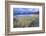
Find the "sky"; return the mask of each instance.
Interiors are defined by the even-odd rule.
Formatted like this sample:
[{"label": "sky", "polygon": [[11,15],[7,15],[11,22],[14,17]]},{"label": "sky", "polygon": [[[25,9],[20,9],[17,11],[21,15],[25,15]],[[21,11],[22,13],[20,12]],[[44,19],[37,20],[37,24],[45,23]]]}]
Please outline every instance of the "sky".
[{"label": "sky", "polygon": [[18,15],[22,14],[20,15],[27,14],[32,14],[33,13],[34,14],[40,11],[39,10],[38,8],[13,8],[13,15]]}]

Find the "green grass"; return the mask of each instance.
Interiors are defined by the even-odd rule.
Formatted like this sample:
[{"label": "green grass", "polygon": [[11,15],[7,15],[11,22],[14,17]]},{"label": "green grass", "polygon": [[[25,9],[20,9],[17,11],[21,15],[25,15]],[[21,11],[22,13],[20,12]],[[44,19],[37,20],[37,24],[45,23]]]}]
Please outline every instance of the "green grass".
[{"label": "green grass", "polygon": [[[36,22],[40,19],[38,17],[32,16],[31,17],[27,16],[25,17],[21,17],[21,19],[19,20],[15,18],[15,22],[13,19],[13,22],[14,26],[13,24],[14,28],[19,27],[34,27],[34,23],[35,25],[36,23],[39,24],[39,21],[38,23]],[[38,20],[37,21],[37,19],[38,19]],[[36,26],[37,26],[38,25],[36,25]]]}]

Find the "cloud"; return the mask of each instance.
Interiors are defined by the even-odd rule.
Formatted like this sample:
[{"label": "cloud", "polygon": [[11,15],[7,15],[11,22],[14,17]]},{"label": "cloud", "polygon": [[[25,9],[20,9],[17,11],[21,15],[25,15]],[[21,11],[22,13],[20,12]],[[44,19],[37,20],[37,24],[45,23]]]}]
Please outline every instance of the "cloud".
[{"label": "cloud", "polygon": [[24,14],[38,14],[39,12],[38,13],[39,9],[37,8],[14,8],[13,11],[13,15]]},{"label": "cloud", "polygon": [[37,8],[14,8],[14,12],[18,13],[19,12],[23,13],[24,12],[38,12],[40,10]]}]

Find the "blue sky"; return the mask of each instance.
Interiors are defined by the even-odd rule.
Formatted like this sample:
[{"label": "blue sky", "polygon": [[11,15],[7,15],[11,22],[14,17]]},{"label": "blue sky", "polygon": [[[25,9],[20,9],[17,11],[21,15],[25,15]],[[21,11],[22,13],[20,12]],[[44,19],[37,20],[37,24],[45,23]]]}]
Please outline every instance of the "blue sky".
[{"label": "blue sky", "polygon": [[13,8],[13,15],[20,13],[19,14],[31,13],[36,13],[40,10],[37,8]]}]

